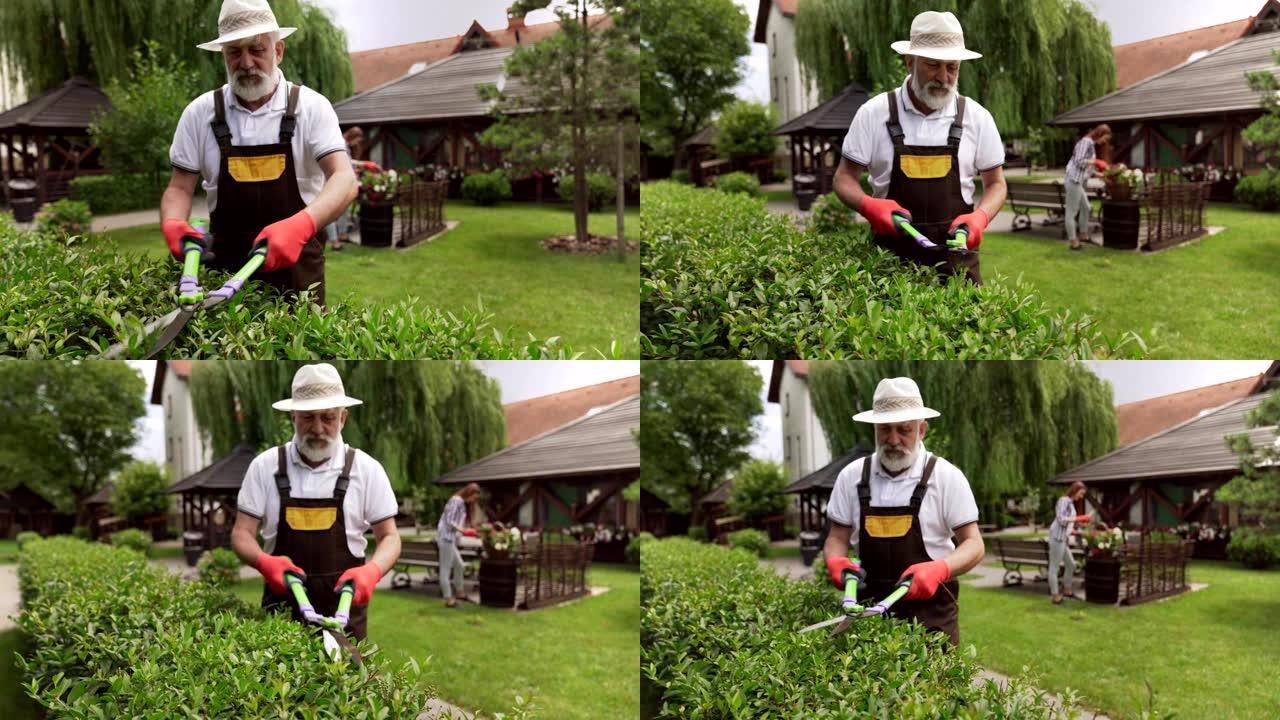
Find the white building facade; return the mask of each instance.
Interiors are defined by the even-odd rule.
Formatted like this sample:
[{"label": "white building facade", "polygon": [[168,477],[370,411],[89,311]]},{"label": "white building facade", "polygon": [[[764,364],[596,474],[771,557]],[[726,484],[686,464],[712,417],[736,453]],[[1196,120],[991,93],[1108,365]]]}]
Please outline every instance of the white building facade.
[{"label": "white building facade", "polygon": [[157,361],[151,403],[162,406],[164,410],[165,444],[166,464],[170,472],[171,481],[176,482],[211,464],[211,450],[207,441],[201,434],[197,423],[189,385],[191,361]]},{"label": "white building facade", "polygon": [[807,384],[808,362],[793,360],[787,361],[775,360],[768,390],[768,400],[781,406],[783,437],[783,463],[788,482],[792,482],[807,475],[831,462],[832,458],[821,424],[813,409]]},{"label": "white building facade", "polygon": [[819,105],[816,88],[804,75],[795,51],[795,30],[794,19],[798,0],[760,0],[753,41],[767,45],[770,83],[770,100],[781,125]]}]

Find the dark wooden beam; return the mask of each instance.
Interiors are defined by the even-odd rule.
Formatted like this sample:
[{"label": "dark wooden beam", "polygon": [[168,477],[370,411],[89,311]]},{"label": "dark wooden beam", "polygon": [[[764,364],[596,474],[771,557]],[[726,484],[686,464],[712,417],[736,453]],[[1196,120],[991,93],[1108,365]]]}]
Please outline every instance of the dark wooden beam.
[{"label": "dark wooden beam", "polygon": [[608,499],[619,492],[629,483],[625,480],[614,482],[607,487],[608,489],[601,493],[597,498],[582,509],[574,518],[577,520],[589,516],[591,513]]}]

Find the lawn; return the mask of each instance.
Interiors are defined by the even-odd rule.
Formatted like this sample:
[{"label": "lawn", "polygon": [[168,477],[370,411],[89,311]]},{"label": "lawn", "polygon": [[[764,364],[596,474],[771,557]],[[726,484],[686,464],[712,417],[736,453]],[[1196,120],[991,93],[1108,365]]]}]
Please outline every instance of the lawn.
[{"label": "lawn", "polygon": [[[327,293],[333,300],[354,292],[357,301],[387,302],[411,297],[446,310],[474,306],[479,302],[494,315],[492,324],[499,329],[513,328],[520,338],[530,332],[541,338],[557,336],[588,357],[595,357],[594,348],[608,354],[611,341],[617,340],[625,357],[638,357],[639,312],[636,299],[639,280],[639,254],[631,253],[623,263],[615,255],[581,256],[547,251],[539,244],[546,236],[573,233],[573,212],[566,206],[509,203],[486,209],[461,200],[447,203],[444,217],[462,224],[430,244],[399,251],[348,246],[340,252],[326,252]],[[164,257],[167,252],[157,224],[107,232],[124,250]],[[601,212],[590,215],[590,232],[610,236],[616,235],[616,216],[611,212]],[[638,209],[627,210],[626,233],[634,240],[639,230]]]},{"label": "lawn", "polygon": [[10,564],[18,562],[18,550],[16,540],[12,539],[0,539],[0,564]]},{"label": "lawn", "polygon": [[1210,203],[1206,223],[1228,228],[1217,235],[1152,254],[1088,247],[1082,252],[1070,252],[1064,242],[1010,233],[992,233],[985,236],[983,248],[991,251],[983,260],[983,274],[989,284],[1019,277],[1031,283],[1045,302],[1095,316],[1106,333],[1114,336],[1130,330],[1138,332],[1148,344],[1152,358],[1192,358],[1215,359],[1274,356],[1280,348],[1280,315],[1270,311],[1280,293],[1280,267],[1274,261],[1280,254],[1280,214],[1258,212],[1241,205]]},{"label": "lawn", "polygon": [[1189,581],[1209,584],[1207,588],[1166,600],[1124,608],[1075,602],[1053,607],[1046,597],[1008,590],[967,588],[960,596],[962,645],[975,644],[979,663],[1006,674],[1017,674],[1025,665],[1038,675],[1038,685],[1053,692],[1076,689],[1083,704],[1115,718],[1136,717],[1147,704],[1147,681],[1154,690],[1158,718],[1173,712],[1178,718],[1272,718],[1280,704],[1280,683],[1266,680],[1280,660],[1280,633],[1276,632],[1280,608],[1280,571],[1251,571],[1234,564],[1193,560],[1188,569]]},{"label": "lawn", "polygon": [[[631,567],[595,564],[589,569],[589,585],[611,587],[608,593],[561,606],[520,613],[461,603],[457,609],[446,609],[440,599],[389,590],[377,591],[371,605],[369,636],[394,659],[433,657],[424,666],[423,681],[436,689],[440,697],[471,711],[487,713],[510,711],[516,694],[534,694],[538,718],[581,719],[639,717],[639,571]],[[260,603],[262,580],[245,580],[237,585],[237,593],[249,603]]]}]

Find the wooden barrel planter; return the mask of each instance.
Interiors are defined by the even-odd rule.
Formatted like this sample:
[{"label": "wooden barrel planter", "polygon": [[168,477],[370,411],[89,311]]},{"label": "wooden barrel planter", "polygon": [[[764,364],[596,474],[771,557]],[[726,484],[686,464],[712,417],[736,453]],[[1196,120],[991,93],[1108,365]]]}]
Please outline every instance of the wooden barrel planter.
[{"label": "wooden barrel planter", "polygon": [[361,246],[386,247],[391,247],[394,222],[394,205],[390,203],[383,203],[373,204],[363,203],[360,207],[360,242]]},{"label": "wooden barrel planter", "polygon": [[[1135,249],[1138,245],[1141,222],[1141,206],[1138,201],[1110,199],[1102,203],[1103,246],[1110,248]],[[1120,187],[1129,188],[1125,185]]]},{"label": "wooden barrel planter", "polygon": [[1084,581],[1086,600],[1090,602],[1104,604],[1116,604],[1119,599],[1121,561],[1117,558],[1091,557],[1086,560],[1084,576]]},{"label": "wooden barrel planter", "polygon": [[494,607],[512,608],[515,604],[519,560],[510,557],[496,558],[482,559],[479,570],[478,581],[481,604]]}]

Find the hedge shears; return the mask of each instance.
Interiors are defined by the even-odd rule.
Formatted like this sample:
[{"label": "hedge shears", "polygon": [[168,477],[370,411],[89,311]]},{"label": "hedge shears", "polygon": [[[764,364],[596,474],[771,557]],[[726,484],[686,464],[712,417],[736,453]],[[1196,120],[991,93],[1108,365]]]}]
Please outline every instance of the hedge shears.
[{"label": "hedge shears", "polygon": [[[965,258],[978,255],[978,251],[967,248],[968,224],[962,223],[949,233],[946,243],[945,250],[949,253],[958,257]],[[922,248],[930,250],[944,249],[930,240],[913,226],[905,215],[895,211],[892,216],[896,228],[910,237]]]},{"label": "hedge shears", "polygon": [[842,577],[845,584],[845,594],[841,604],[842,613],[835,617],[803,628],[799,633],[805,633],[835,624],[835,628],[829,633],[829,637],[834,637],[850,629],[857,620],[884,615],[891,607],[907,593],[911,585],[913,576],[909,575],[897,583],[894,590],[880,602],[870,607],[866,607],[857,600],[857,587],[865,582],[865,572],[860,575],[846,569]]},{"label": "hedge shears", "polygon": [[355,590],[354,581],[348,581],[341,587],[336,614],[330,617],[319,614],[309,600],[301,578],[296,573],[285,571],[284,576],[286,584],[291,590],[305,621],[320,625],[326,654],[334,660],[341,660],[344,650],[356,666],[362,665],[362,658],[354,644],[348,639],[343,631],[350,618],[350,609]]},{"label": "hedge shears", "polygon": [[[212,236],[207,233],[203,222],[195,221],[192,226],[201,233],[201,237],[188,237],[184,239],[183,250],[184,258],[183,269],[177,289],[177,308],[144,326],[144,336],[149,337],[163,326],[163,332],[143,359],[151,359],[174,340],[197,311],[206,310],[229,300],[237,294],[249,278],[256,272],[266,259],[267,245],[264,241],[255,246],[244,266],[218,289],[206,294],[199,283],[198,276],[202,256],[206,254],[212,259]],[[116,358],[128,348],[126,342],[119,342],[99,356],[105,359]]]}]

